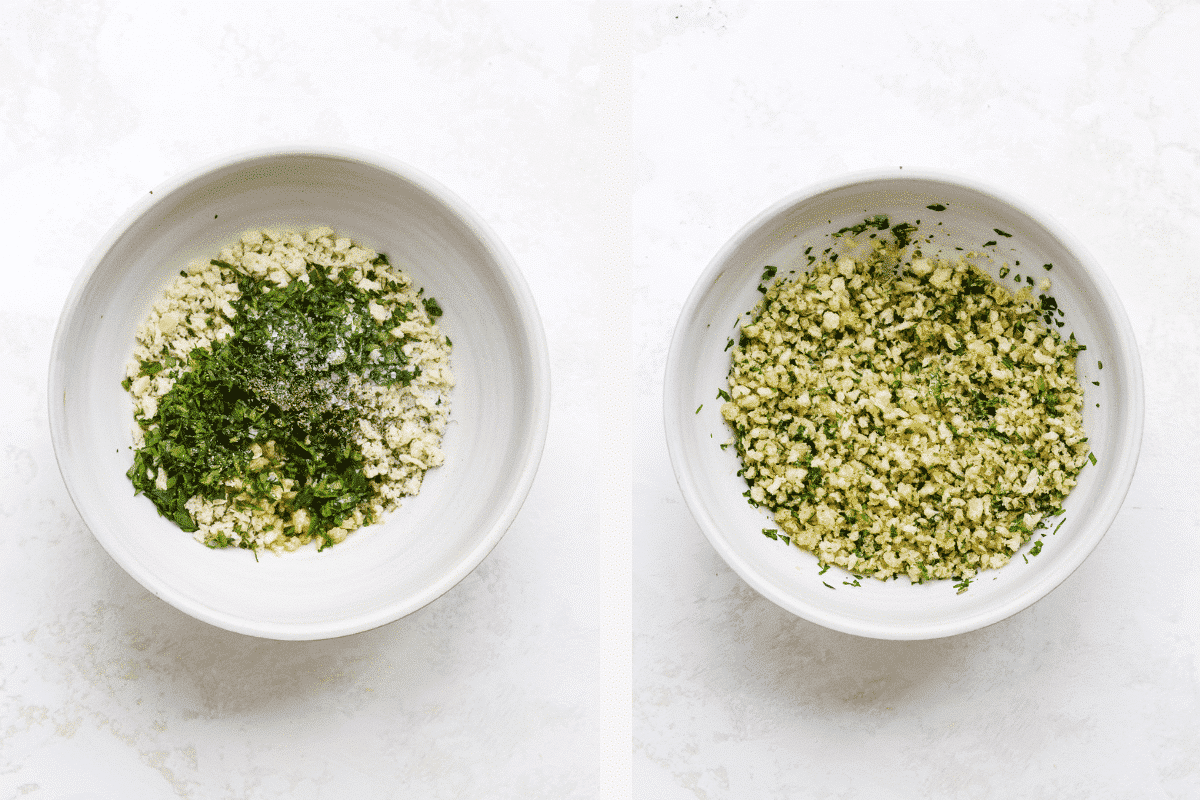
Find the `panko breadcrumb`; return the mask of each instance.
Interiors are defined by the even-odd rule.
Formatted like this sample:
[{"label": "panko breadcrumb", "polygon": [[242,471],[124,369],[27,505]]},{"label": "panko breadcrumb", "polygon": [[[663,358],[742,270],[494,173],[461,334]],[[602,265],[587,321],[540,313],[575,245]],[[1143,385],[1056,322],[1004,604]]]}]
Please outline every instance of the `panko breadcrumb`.
[{"label": "panko breadcrumb", "polygon": [[1083,393],[1076,378],[1075,355],[1083,347],[1050,329],[1027,286],[1014,296],[962,256],[946,260],[919,256],[902,263],[901,249],[875,239],[865,255],[828,254],[807,273],[769,285],[732,349],[727,398],[721,412],[731,429],[751,503],[772,510],[781,537],[816,555],[821,565],[837,565],[856,575],[886,579],[906,575],[915,583],[931,579],[971,579],[981,570],[1001,568],[1048,518],[1056,515],[1090,454],[1081,416]]}]

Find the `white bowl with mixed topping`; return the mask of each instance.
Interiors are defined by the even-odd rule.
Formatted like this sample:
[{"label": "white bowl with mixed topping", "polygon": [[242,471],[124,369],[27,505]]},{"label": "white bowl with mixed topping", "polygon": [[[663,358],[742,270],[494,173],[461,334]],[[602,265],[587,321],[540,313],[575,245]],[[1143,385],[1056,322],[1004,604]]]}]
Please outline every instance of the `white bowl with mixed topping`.
[{"label": "white bowl with mixed topping", "polygon": [[1140,363],[1130,325],[1112,286],[1086,250],[1053,222],[993,190],[949,176],[904,171],[851,176],[786,198],[751,221],[714,257],[684,305],[668,356],[664,392],[668,449],[681,491],[697,523],[723,559],[759,593],[800,617],[846,633],[888,639],[936,638],[973,630],[1008,617],[1046,595],[1084,561],[1113,522],[1131,482],[1140,446],[1144,402]]},{"label": "white bowl with mixed topping", "polygon": [[[456,584],[485,558],[511,524],[530,489],[544,446],[549,414],[549,366],[544,336],[533,298],[510,255],[481,219],[446,188],[407,165],[360,151],[306,148],[242,154],[205,166],[157,188],[113,226],[80,274],[65,304],[52,348],[49,383],[51,435],[64,481],[83,519],[113,559],[152,593],[198,619],[236,632],[277,639],[326,639],[377,627],[423,607]],[[236,339],[257,342],[259,364],[227,374],[225,389],[197,388],[194,352],[228,350]],[[213,415],[210,402],[240,422],[267,407],[320,417],[300,425],[285,448],[286,424],[271,430],[269,418],[198,438],[187,414]],[[339,299],[320,330],[296,331],[304,315],[336,284]],[[203,484],[233,487],[213,501],[187,495]],[[309,451],[317,468],[295,465]],[[339,424],[346,429],[340,439],[325,435]],[[372,490],[353,496],[350,483]]]}]

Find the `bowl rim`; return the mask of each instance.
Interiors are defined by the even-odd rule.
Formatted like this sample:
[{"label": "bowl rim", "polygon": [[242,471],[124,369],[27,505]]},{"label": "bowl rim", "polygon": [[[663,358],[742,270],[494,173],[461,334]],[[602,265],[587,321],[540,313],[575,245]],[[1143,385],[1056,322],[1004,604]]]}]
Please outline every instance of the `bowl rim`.
[{"label": "bowl rim", "polygon": [[[236,633],[281,640],[311,640],[341,637],[383,626],[422,608],[457,585],[489,555],[512,524],[530,492],[544,451],[551,409],[551,383],[549,353],[543,324],[530,288],[508,249],[481,216],[453,191],[420,169],[380,152],[352,146],[313,144],[289,144],[237,150],[201,161],[173,175],[133,202],[113,223],[88,254],[72,284],[61,309],[50,348],[47,388],[50,435],[58,470],[78,515],[109,556],[145,589],[193,618]],[[64,338],[74,316],[79,312],[81,298],[106,255],[129,228],[180,189],[211,174],[280,158],[313,158],[354,163],[387,173],[418,187],[464,224],[493,258],[513,296],[525,342],[530,351],[531,388],[526,399],[530,413],[532,437],[522,449],[526,456],[516,467],[519,480],[488,533],[449,572],[419,592],[365,613],[322,623],[285,623],[249,621],[190,600],[126,557],[119,543],[98,535],[80,507],[72,475],[63,465],[65,409],[55,398],[64,392]]]},{"label": "bowl rim", "polygon": [[[811,184],[780,199],[759,212],[722,245],[699,276],[681,308],[671,339],[663,375],[664,425],[668,454],[678,485],[691,514],[714,549],[741,578],[764,597],[791,613],[827,628],[859,636],[882,639],[933,639],[961,634],[999,622],[1031,606],[1067,579],[1089,556],[1111,526],[1130,488],[1140,452],[1144,423],[1144,382],[1140,357],[1131,323],[1113,284],[1086,246],[1050,215],[985,182],[941,169],[902,168],[853,171]],[[1112,318],[1114,335],[1129,375],[1129,426],[1116,432],[1117,447],[1123,456],[1094,532],[1071,560],[1063,560],[1047,580],[988,611],[943,624],[915,624],[904,627],[851,620],[835,612],[799,601],[760,574],[734,550],[705,508],[684,456],[684,430],[673,400],[680,396],[686,377],[682,364],[685,330],[731,255],[766,224],[792,208],[830,192],[870,183],[912,181],[944,184],[982,194],[1031,218],[1077,258],[1096,286]]]}]

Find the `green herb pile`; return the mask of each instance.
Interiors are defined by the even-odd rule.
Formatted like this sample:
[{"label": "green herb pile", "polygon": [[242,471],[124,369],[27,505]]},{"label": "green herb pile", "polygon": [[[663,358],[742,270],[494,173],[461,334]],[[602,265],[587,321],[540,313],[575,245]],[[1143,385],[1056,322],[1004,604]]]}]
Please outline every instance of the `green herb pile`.
[{"label": "green herb pile", "polygon": [[[382,323],[371,313],[371,304],[384,304],[392,287],[383,282],[378,289],[362,289],[343,276],[334,280],[328,267],[309,261],[306,280],[293,279],[284,286],[244,273],[227,262],[213,260],[225,282],[236,282],[239,296],[233,303],[232,336],[192,350],[185,361],[166,351],[140,361],[139,375],[155,376],[163,370],[176,378],[151,418],[138,417],[144,439],[127,474],[134,486],[186,532],[199,528],[187,506],[192,497],[226,501],[245,511],[269,510],[286,521],[284,536],[319,540],[320,549],[335,543],[330,531],[346,523],[357,508],[366,523],[374,521],[373,509],[382,477],[366,478],[361,449],[354,439],[360,416],[354,389],[362,383],[408,386],[421,372],[403,352],[408,336],[396,337],[391,331],[418,311],[413,301],[390,308],[391,315]],[[205,542],[212,547],[239,546],[255,550],[259,545],[250,532],[239,528],[235,539],[220,532]],[[437,302],[425,297],[422,309],[429,318],[441,315]],[[387,258],[380,254],[371,265],[386,266]]]}]

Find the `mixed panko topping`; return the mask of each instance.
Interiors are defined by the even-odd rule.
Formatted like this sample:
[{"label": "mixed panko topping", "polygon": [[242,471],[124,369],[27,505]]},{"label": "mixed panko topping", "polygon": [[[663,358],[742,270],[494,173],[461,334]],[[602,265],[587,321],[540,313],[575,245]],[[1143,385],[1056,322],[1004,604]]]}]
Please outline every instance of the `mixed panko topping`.
[{"label": "mixed panko topping", "polygon": [[451,342],[435,324],[443,310],[385,257],[323,227],[303,232],[283,230],[249,231],[209,262],[195,262],[168,287],[138,331],[136,346],[123,383],[135,403],[134,462],[128,474],[136,490],[150,498],[161,513],[208,546],[290,551],[315,540],[321,549],[344,540],[351,531],[377,520],[403,496],[417,494],[427,470],[444,463],[441,440],[448,420]]},{"label": "mixed panko topping", "polygon": [[960,592],[979,571],[1003,566],[1047,519],[1062,513],[1061,504],[1090,455],[1081,415],[1083,392],[1076,379],[1075,356],[1083,348],[1073,337],[1063,340],[1052,325],[1053,300],[1035,301],[1029,286],[1013,295],[962,256],[947,261],[905,253],[909,229],[892,244],[878,239],[819,259],[809,272],[762,287],[764,294],[734,346],[722,414],[731,428],[751,503],[771,509],[780,531],[766,531],[815,554],[822,566],[837,565],[860,577],[962,580]]}]

